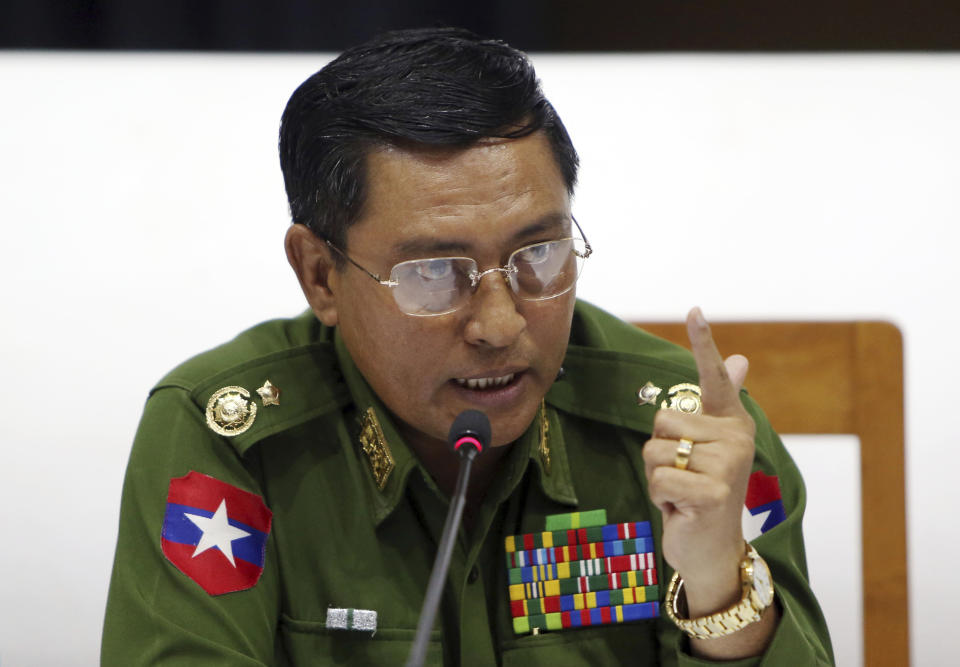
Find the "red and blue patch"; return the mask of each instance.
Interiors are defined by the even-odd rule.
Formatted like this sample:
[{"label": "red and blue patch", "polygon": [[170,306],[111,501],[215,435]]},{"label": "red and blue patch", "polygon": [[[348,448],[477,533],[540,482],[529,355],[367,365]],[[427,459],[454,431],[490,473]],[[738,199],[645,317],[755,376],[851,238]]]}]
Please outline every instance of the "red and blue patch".
[{"label": "red and blue patch", "polygon": [[271,526],[272,514],[259,496],[198,472],[192,471],[185,476],[171,479],[161,539],[163,553],[172,564],[202,587],[211,596],[248,589],[256,584],[263,572],[266,542]]},{"label": "red and blue patch", "polygon": [[770,530],[787,518],[781,495],[778,476],[766,475],[762,470],[757,470],[750,475],[746,496],[743,520],[745,538],[749,541]]}]

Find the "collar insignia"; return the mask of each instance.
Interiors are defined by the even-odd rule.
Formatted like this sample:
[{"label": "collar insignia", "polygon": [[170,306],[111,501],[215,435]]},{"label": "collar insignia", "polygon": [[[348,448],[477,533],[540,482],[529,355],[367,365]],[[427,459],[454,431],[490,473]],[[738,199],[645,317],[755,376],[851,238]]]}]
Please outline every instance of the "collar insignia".
[{"label": "collar insignia", "polygon": [[389,477],[395,465],[389,446],[384,436],[375,412],[372,407],[368,407],[362,418],[359,439],[363,452],[367,455],[373,477],[378,487],[382,491],[385,487]]},{"label": "collar insignia", "polygon": [[551,459],[549,439],[549,421],[546,410],[545,400],[542,399],[539,416],[540,416],[540,438],[538,450],[545,474],[549,476],[551,471]]}]

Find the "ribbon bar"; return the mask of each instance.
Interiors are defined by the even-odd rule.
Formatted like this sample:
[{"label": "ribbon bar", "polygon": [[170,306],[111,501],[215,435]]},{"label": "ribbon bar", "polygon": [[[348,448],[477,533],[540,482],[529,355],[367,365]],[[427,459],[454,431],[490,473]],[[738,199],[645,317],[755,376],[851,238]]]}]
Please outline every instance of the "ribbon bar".
[{"label": "ribbon bar", "polygon": [[630,539],[641,537],[652,537],[652,531],[649,521],[631,522],[575,529],[550,531],[508,536],[505,541],[505,545],[507,553],[524,550],[528,551],[536,549],[589,544],[595,542],[605,542]]},{"label": "ribbon bar", "polygon": [[659,616],[659,602],[652,602],[618,606],[599,607],[591,609],[518,617],[513,619],[514,630],[516,634],[528,634],[535,628],[542,630],[556,630],[595,625],[621,623],[654,618]]},{"label": "ribbon bar", "polygon": [[525,600],[515,600],[510,603],[512,617],[516,617],[579,610],[605,606],[613,606],[653,601],[657,600],[659,596],[659,585],[648,586],[591,592],[587,593],[555,596]]},{"label": "ribbon bar", "polygon": [[530,551],[524,550],[517,551],[506,554],[507,568],[524,567],[573,561],[650,552],[654,551],[654,543],[652,537],[642,537],[625,540],[618,540],[577,545],[535,549]]},{"label": "ribbon bar", "polygon": [[557,579],[564,579],[633,571],[655,569],[656,565],[653,551],[642,554],[635,554],[592,559],[525,567],[512,568],[508,570],[508,584],[527,583]]}]

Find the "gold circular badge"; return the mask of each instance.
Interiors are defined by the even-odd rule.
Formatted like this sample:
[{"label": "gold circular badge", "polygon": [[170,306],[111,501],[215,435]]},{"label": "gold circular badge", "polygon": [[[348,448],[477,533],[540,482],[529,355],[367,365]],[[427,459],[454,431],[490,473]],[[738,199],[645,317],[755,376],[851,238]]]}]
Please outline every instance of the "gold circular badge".
[{"label": "gold circular badge", "polygon": [[231,437],[241,434],[248,430],[254,422],[257,410],[256,404],[249,400],[251,394],[241,386],[228,386],[218,390],[210,397],[206,409],[206,418],[207,424],[212,430],[221,435]]},{"label": "gold circular badge", "polygon": [[675,385],[668,390],[668,400],[662,402],[661,408],[677,410],[677,411],[688,414],[702,414],[701,390],[699,386],[689,383],[684,383]]}]

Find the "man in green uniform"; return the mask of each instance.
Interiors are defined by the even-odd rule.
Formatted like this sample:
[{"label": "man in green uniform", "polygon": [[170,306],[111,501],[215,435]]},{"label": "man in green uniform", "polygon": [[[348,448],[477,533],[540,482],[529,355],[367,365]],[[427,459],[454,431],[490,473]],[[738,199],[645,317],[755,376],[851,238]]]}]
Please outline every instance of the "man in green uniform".
[{"label": "man in green uniform", "polygon": [[[522,53],[454,29],[392,33],[343,54],[296,90],[282,118],[280,153],[293,219],[285,249],[311,309],[299,318],[262,324],[176,368],[151,391],[128,465],[102,648],[103,664],[364,665],[403,663],[409,652],[459,464],[444,442],[452,422],[463,409],[481,409],[492,423],[492,445],[476,461],[464,514],[426,664],[495,665],[703,664],[724,659],[739,665],[831,664],[832,654],[825,624],[807,581],[801,534],[804,489],[797,470],[760,411],[741,389],[747,360],[720,357],[698,308],[687,317],[693,356],[575,299],[574,282],[591,249],[570,210],[578,157]],[[747,544],[741,520],[762,509],[763,533]]]}]

